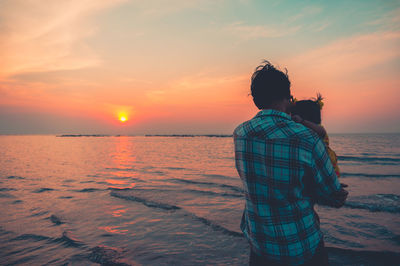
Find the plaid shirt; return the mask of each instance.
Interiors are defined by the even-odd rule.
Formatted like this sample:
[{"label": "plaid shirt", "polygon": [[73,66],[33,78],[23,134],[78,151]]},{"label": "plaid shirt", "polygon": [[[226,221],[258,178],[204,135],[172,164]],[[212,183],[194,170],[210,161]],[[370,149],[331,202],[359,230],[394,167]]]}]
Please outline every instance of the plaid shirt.
[{"label": "plaid shirt", "polygon": [[253,251],[270,259],[293,265],[303,264],[312,257],[322,237],[319,224],[319,219],[313,207],[315,202],[335,206],[337,202],[332,194],[341,188],[323,142],[313,131],[291,120],[290,116],[285,113],[274,110],[262,110],[252,119],[238,126],[234,131],[235,153],[236,167],[243,182],[246,202],[241,224],[241,229],[248,240]]}]

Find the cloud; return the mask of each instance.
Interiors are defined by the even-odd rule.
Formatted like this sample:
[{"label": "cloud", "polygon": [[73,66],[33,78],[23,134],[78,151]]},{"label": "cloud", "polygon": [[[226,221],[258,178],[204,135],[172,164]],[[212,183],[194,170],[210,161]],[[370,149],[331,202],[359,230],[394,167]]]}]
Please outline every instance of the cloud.
[{"label": "cloud", "polygon": [[248,74],[222,73],[211,67],[210,69],[187,75],[174,79],[162,84],[155,84],[143,91],[143,96],[142,101],[138,103],[142,107],[154,109],[155,106],[161,106],[175,109],[191,107],[208,106],[238,104],[238,99],[246,99],[248,94],[249,80]]},{"label": "cloud", "polygon": [[374,20],[366,22],[366,26],[377,26],[382,28],[386,30],[399,30],[400,26],[400,7],[389,12],[388,12],[382,16],[382,15],[378,18]]},{"label": "cloud", "polygon": [[295,15],[290,17],[288,20],[288,22],[292,23],[302,19],[308,16],[317,14],[321,13],[323,9],[321,7],[315,6],[305,6],[300,12]]},{"label": "cloud", "polygon": [[53,1],[49,0],[38,1],[8,0],[3,2],[0,11],[0,53],[2,60],[0,71],[0,78],[25,72],[31,72],[79,69],[100,64],[101,60],[85,42],[85,39],[94,34],[96,28],[88,22],[88,18],[100,11],[111,7],[123,1],[116,1],[97,0]]},{"label": "cloud", "polygon": [[288,60],[288,66],[292,65],[297,68],[301,68],[303,72],[307,72],[313,75],[320,72],[323,77],[333,77],[342,76],[375,66],[400,57],[400,32],[396,31],[389,31],[387,32],[379,32],[355,36],[339,40],[327,45],[310,51],[294,57]]},{"label": "cloud", "polygon": [[216,8],[214,7],[219,6],[225,2],[224,0],[193,0],[189,1],[175,0],[170,0],[166,2],[165,0],[146,0],[148,1],[137,0],[132,3],[139,14],[143,19],[153,19],[162,17],[174,14],[190,9],[210,10]]},{"label": "cloud", "polygon": [[309,30],[313,32],[320,32],[324,30],[330,26],[331,24],[331,22],[321,22],[317,23],[310,25]]},{"label": "cloud", "polygon": [[253,40],[265,38],[278,38],[293,35],[297,33],[301,30],[309,29],[314,32],[323,31],[329,24],[328,22],[308,25],[307,26],[299,22],[307,17],[315,15],[321,13],[323,9],[317,6],[306,6],[299,12],[283,20],[280,25],[248,25],[241,21],[235,22],[228,25],[223,30],[233,35],[238,36],[242,39],[247,40]]},{"label": "cloud", "polygon": [[263,38],[277,38],[297,33],[302,27],[298,25],[294,26],[281,26],[281,27],[265,25],[247,25],[242,22],[235,22],[225,27],[225,31],[231,34],[239,37],[246,40],[253,40]]}]

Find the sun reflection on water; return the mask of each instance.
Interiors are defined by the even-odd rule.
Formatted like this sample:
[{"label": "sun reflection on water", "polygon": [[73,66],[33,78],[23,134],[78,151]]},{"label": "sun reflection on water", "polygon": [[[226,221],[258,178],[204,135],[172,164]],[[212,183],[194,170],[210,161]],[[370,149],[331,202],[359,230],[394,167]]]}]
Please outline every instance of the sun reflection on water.
[{"label": "sun reflection on water", "polygon": [[109,154],[112,160],[113,165],[107,168],[112,171],[107,173],[113,177],[106,179],[106,181],[109,185],[110,188],[120,189],[133,188],[136,184],[134,177],[137,175],[134,165],[136,161],[136,158],[133,152],[133,137],[118,137],[115,142],[115,150]]}]

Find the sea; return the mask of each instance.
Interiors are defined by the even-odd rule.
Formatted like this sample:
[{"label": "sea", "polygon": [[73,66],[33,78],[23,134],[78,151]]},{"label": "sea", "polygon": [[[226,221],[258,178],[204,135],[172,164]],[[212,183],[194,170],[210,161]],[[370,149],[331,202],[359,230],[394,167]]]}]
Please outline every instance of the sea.
[{"label": "sea", "polygon": [[[233,138],[224,136],[70,136],[37,135],[33,136],[0,136],[0,265],[248,265],[249,246],[239,227],[244,205],[244,199],[241,181],[236,171],[234,161]],[[316,210],[319,214],[331,265],[400,265],[400,134],[331,134],[330,138],[331,146],[338,155],[341,172],[340,182],[348,185],[349,195],[346,204],[339,209],[316,205]]]}]

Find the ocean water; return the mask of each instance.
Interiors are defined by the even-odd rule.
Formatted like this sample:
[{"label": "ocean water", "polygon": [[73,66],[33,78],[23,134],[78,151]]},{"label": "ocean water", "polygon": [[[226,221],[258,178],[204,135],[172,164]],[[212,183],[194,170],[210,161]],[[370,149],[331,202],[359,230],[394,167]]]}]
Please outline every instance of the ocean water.
[{"label": "ocean water", "polygon": [[[207,137],[67,137],[45,136],[0,136],[0,265],[243,265],[248,263],[249,246],[240,231],[239,225],[244,203],[241,181],[234,167],[233,138]],[[382,135],[334,135],[330,137],[331,145],[339,156],[339,163],[342,173],[341,182],[348,184],[349,196],[346,205],[340,209],[317,206],[332,265],[400,265],[400,134],[386,134]]]}]

